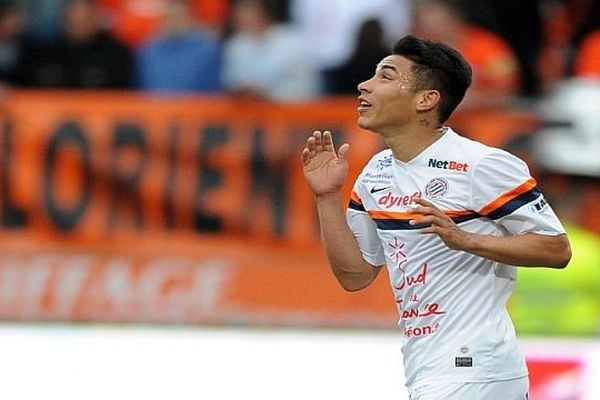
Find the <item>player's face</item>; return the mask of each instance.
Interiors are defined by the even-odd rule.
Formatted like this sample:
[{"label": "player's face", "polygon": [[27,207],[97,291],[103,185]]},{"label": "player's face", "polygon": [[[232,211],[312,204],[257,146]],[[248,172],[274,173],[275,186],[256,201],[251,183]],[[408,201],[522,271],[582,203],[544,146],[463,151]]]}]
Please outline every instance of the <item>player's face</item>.
[{"label": "player's face", "polygon": [[416,94],[414,79],[411,69],[412,61],[398,55],[390,55],[382,60],[377,66],[374,76],[368,80],[358,85],[358,89],[360,93],[358,110],[359,116],[358,123],[360,127],[384,134],[388,130],[404,126],[411,121],[415,114]]}]

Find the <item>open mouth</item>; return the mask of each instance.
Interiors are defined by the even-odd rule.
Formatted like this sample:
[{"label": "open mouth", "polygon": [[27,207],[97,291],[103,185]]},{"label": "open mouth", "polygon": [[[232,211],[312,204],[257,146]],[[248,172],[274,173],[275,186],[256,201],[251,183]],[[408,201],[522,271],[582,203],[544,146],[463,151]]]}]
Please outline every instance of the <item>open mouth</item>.
[{"label": "open mouth", "polygon": [[371,108],[372,106],[372,104],[364,99],[363,98],[359,98],[358,111],[364,111]]}]

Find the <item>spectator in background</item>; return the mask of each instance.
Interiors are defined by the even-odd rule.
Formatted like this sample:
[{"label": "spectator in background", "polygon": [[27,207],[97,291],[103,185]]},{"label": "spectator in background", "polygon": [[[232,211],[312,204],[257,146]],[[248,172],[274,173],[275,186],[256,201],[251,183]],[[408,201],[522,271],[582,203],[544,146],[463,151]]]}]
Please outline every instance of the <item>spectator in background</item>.
[{"label": "spectator in background", "polygon": [[537,64],[542,44],[542,14],[538,0],[461,0],[468,13],[468,19],[471,23],[489,30],[500,35],[513,49],[518,60],[521,77],[520,94],[527,97],[537,97],[540,93],[540,84],[537,72]]},{"label": "spectator in background", "polygon": [[43,42],[49,42],[57,39],[60,33],[61,19],[61,11],[69,0],[17,0],[26,16],[26,29],[29,34],[38,41]]},{"label": "spectator in background", "polygon": [[508,96],[516,95],[519,89],[520,75],[517,59],[507,42],[498,35],[484,29],[468,23],[465,18],[465,12],[459,0],[421,0],[415,4],[414,17],[414,32],[418,35],[436,41],[442,41],[457,49],[473,67],[473,81],[472,92],[466,100],[471,104],[479,104],[500,101],[501,104]]},{"label": "spectator in background", "polygon": [[293,23],[297,26],[310,52],[311,58],[321,74],[322,84],[325,91],[329,92],[333,89],[331,84],[332,72],[341,66],[353,55],[353,43],[351,39],[357,37],[360,27],[368,19],[378,19],[381,23],[384,34],[384,43],[388,48],[400,37],[408,33],[410,26],[410,0],[290,0],[290,10]]},{"label": "spectator in background", "polygon": [[61,36],[56,42],[44,46],[38,56],[31,75],[31,85],[50,88],[67,88],[122,89],[132,87],[133,57],[129,49],[101,27],[96,7],[92,0],[70,0],[63,11],[63,22]]},{"label": "spectator in background", "polygon": [[138,87],[144,90],[167,92],[215,92],[221,89],[220,79],[221,51],[218,39],[213,35],[199,29],[196,25],[191,12],[191,5],[189,0],[169,0],[167,6],[160,33],[156,36],[146,45],[140,48],[137,54],[137,71]]},{"label": "spectator in background", "polygon": [[[96,0],[109,25],[117,38],[128,44],[132,48],[136,48],[146,43],[160,28],[169,0]],[[230,8],[229,0],[190,0],[190,14],[191,18],[202,25],[203,29],[209,30],[218,35],[222,33]]]},{"label": "spectator in background", "polygon": [[24,20],[22,12],[15,0],[0,0],[0,85],[7,86],[20,86],[25,84],[27,71],[36,48],[36,43],[24,32]]},{"label": "spectator in background", "polygon": [[226,41],[224,56],[223,81],[226,88],[230,93],[279,101],[299,101],[311,99],[319,94],[318,75],[298,33],[288,25],[275,23],[272,11],[277,5],[277,1],[261,0],[240,0],[234,5],[232,13],[233,23],[233,35]]},{"label": "spectator in background", "polygon": [[600,79],[600,29],[592,32],[585,37],[578,49],[578,51],[574,61],[574,65],[573,74],[578,77],[588,77]]},{"label": "spectator in background", "polygon": [[226,24],[230,9],[230,0],[195,0],[196,5],[195,10],[195,15],[196,17],[206,29],[210,30],[217,34],[222,34]]},{"label": "spectator in background", "polygon": [[96,0],[99,9],[107,25],[116,38],[126,44],[133,49],[147,42],[159,27],[161,19],[163,15],[165,0]]},{"label": "spectator in background", "polygon": [[577,51],[580,47],[584,38],[594,30],[600,28],[599,0],[547,0],[539,3],[543,14],[543,41],[538,63],[538,74],[544,94],[550,93],[566,78],[573,76],[574,72],[574,64],[577,58]]},{"label": "spectator in background", "polygon": [[571,43],[572,54],[570,60],[570,73],[574,76],[600,79],[600,1],[594,1],[589,7],[587,17],[583,20],[573,36]]},{"label": "spectator in background", "polygon": [[360,28],[353,53],[349,60],[344,64],[338,68],[334,69],[331,74],[331,92],[338,94],[357,94],[357,85],[361,82],[368,80],[372,75],[378,62],[390,54],[390,50],[385,42],[383,29],[378,19],[369,19],[364,22]]}]

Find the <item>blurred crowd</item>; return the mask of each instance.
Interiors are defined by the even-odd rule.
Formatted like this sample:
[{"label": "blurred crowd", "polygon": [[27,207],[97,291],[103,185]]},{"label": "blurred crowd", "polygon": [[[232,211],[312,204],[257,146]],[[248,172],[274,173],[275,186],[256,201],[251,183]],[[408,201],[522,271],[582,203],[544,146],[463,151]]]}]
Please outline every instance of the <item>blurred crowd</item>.
[{"label": "blurred crowd", "polygon": [[461,51],[474,67],[475,77],[471,101],[501,99],[504,95],[534,98],[542,96],[563,80],[572,77],[600,77],[600,3],[594,0],[196,0],[0,0],[0,79],[5,86],[48,88],[134,89],[165,92],[224,92],[283,101],[300,101],[328,94],[355,93],[357,83],[371,76],[375,64],[387,53],[394,40],[408,32],[449,43]]}]

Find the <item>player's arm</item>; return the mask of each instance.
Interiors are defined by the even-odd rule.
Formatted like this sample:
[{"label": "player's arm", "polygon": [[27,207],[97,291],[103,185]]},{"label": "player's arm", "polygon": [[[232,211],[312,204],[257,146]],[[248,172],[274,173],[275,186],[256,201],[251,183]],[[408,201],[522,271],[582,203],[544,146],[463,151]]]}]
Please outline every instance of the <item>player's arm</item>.
[{"label": "player's arm", "polygon": [[342,145],[336,154],[331,135],[328,131],[322,132],[316,131],[308,140],[302,154],[303,169],[306,180],[315,197],[321,232],[321,240],[333,272],[343,288],[349,291],[356,291],[364,288],[371,284],[376,277],[380,269],[365,261],[361,253],[357,242],[347,223],[344,203],[341,194],[341,190],[347,175],[348,144]]},{"label": "player's arm", "polygon": [[569,262],[571,255],[569,242],[565,234],[551,235],[532,233],[517,234],[503,237],[470,233],[459,228],[450,217],[446,215],[431,203],[421,199],[417,201],[421,206],[414,211],[422,216],[415,219],[414,223],[430,225],[421,230],[421,234],[437,234],[451,249],[465,251],[489,259],[510,265],[525,266],[541,266],[555,268],[564,268]]},{"label": "player's arm", "polygon": [[365,261],[354,236],[347,223],[344,203],[339,193],[331,195],[315,195],[321,231],[321,240],[333,272],[343,288],[349,291],[357,291],[369,286],[377,276],[380,269]]},{"label": "player's arm", "polygon": [[466,240],[464,244],[464,250],[471,253],[506,264],[527,267],[531,267],[540,266],[554,268],[562,268],[566,267],[571,257],[571,250],[566,234],[562,234],[557,236],[553,236],[531,233],[522,234],[504,237],[499,237],[483,235],[473,235]]}]

